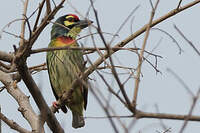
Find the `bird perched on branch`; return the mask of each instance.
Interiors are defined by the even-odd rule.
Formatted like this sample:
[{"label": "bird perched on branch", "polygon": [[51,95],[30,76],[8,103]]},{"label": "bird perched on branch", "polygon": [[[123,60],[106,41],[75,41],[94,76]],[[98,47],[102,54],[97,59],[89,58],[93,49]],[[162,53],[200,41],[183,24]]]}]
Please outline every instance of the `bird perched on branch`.
[{"label": "bird perched on branch", "polygon": [[[67,92],[72,86],[72,82],[77,79],[77,76],[80,76],[81,72],[83,72],[85,68],[85,63],[83,57],[83,52],[79,50],[58,50],[54,51],[51,51],[47,52],[47,65],[49,76],[50,81],[53,92],[57,100],[61,97],[63,93]],[[76,15],[72,14],[68,14],[68,15],[61,16],[61,17],[57,19],[55,23],[53,24],[51,32],[51,41],[48,47],[59,47],[64,46],[75,47],[79,47],[78,42],[77,44],[76,39],[77,35],[81,32],[81,30],[89,26],[92,22],[93,21],[87,20],[80,20]],[[87,103],[87,101],[88,89],[86,88],[81,84],[74,88],[73,87],[74,90],[71,97],[70,102],[68,102],[60,107],[65,114],[67,111],[66,105],[71,111],[73,116],[72,125],[75,128],[79,128],[84,126],[85,124],[83,116],[83,109],[86,109]],[[53,105],[56,106],[56,102],[54,102]]]}]

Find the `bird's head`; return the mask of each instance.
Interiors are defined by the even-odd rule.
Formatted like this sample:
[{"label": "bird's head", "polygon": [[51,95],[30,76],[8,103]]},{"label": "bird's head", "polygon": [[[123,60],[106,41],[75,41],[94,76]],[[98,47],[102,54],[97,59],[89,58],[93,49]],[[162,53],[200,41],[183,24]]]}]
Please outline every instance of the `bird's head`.
[{"label": "bird's head", "polygon": [[71,14],[67,14],[69,15],[65,15],[58,18],[55,22],[52,27],[51,35],[51,39],[52,39],[62,36],[67,36],[73,38],[74,40],[81,31],[83,29],[87,27],[94,22],[90,21],[91,20],[80,20],[77,15]]}]

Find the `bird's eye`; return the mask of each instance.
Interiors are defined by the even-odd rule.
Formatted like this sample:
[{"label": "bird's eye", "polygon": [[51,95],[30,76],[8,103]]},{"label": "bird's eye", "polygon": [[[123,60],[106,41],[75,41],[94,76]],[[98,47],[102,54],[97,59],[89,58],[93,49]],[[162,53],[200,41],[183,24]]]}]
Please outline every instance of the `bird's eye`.
[{"label": "bird's eye", "polygon": [[66,19],[68,20],[66,21],[73,22],[75,21],[74,18],[70,17]]}]

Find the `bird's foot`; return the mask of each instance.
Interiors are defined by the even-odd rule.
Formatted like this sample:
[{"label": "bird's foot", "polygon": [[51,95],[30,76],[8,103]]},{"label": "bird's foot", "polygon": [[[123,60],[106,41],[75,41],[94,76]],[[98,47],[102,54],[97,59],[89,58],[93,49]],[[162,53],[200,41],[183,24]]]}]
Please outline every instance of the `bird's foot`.
[{"label": "bird's foot", "polygon": [[83,66],[86,66],[87,62],[88,61],[84,61],[83,64]]},{"label": "bird's foot", "polygon": [[53,107],[57,108],[56,109],[56,113],[57,111],[59,114],[59,109],[57,101],[53,101],[55,102],[52,102]]}]

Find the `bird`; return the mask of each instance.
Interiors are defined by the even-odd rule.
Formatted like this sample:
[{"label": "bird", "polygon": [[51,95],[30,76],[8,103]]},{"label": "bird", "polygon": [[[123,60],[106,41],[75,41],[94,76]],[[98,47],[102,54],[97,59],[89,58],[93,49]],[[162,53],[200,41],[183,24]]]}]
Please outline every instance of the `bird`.
[{"label": "bird", "polygon": [[[77,79],[77,76],[80,76],[81,73],[84,72],[85,68],[85,64],[86,64],[83,57],[83,51],[79,50],[54,50],[56,51],[51,51],[47,52],[46,57],[47,66],[49,77],[50,82],[53,93],[57,101],[60,97],[61,97],[63,93],[67,92],[72,86],[72,82]],[[49,48],[56,47],[66,46],[71,47],[80,47],[76,40],[77,37],[81,31],[83,29],[87,27],[93,23],[92,21],[88,20],[80,20],[78,16],[74,14],[68,14],[58,18],[53,25],[51,31],[51,40],[48,46]],[[65,105],[61,105],[61,110],[65,113],[67,113],[67,108],[71,110],[73,118],[72,119],[72,127],[75,128],[79,128],[84,127],[85,123],[83,115],[83,111],[87,106],[88,88],[87,88],[81,84],[74,88],[70,102],[66,102]],[[56,102],[53,102],[54,107],[56,107]]]}]

